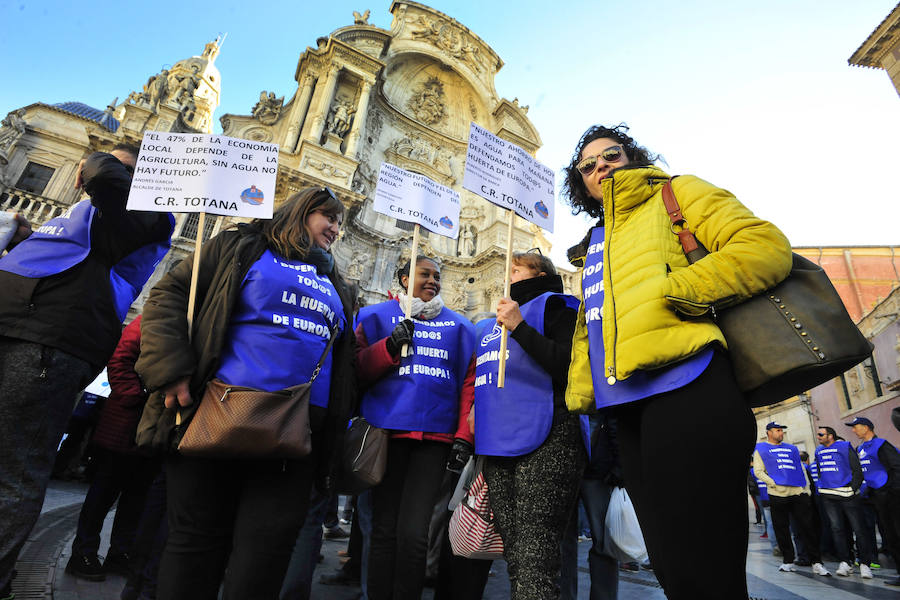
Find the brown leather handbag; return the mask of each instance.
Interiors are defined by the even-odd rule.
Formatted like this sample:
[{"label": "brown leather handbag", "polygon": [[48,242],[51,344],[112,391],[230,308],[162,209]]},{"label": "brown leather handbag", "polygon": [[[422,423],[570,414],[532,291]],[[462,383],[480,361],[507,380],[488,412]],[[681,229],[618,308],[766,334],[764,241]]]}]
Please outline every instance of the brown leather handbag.
[{"label": "brown leather handbag", "polygon": [[342,493],[357,494],[380,483],[386,468],[390,431],[371,425],[362,415],[351,419],[349,427],[345,435],[342,457],[341,473],[336,487]]},{"label": "brown leather handbag", "polygon": [[[711,313],[726,340],[737,383],[752,407],[770,405],[813,388],[837,376],[870,356],[874,347],[861,333],[850,317],[839,295],[820,266],[795,253],[791,271],[786,279],[772,288],[741,303]],[[689,263],[693,263],[710,253],[690,231],[673,192],[670,179],[662,189],[663,202]]]},{"label": "brown leather handbag", "polygon": [[332,347],[337,330],[336,326],[331,331],[330,339],[308,382],[293,387],[271,392],[233,385],[214,379],[208,383],[200,403],[178,447],[178,451],[186,456],[214,458],[273,458],[296,459],[309,455],[311,451],[311,435],[309,417],[309,403],[311,387]]}]

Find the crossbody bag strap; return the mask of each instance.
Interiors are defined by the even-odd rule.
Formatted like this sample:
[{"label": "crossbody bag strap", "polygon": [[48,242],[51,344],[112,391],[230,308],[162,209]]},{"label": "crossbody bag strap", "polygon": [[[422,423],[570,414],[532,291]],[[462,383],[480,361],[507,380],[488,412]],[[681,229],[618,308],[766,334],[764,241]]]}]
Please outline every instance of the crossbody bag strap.
[{"label": "crossbody bag strap", "polygon": [[662,200],[668,215],[671,222],[671,231],[678,236],[681,245],[689,263],[693,263],[709,253],[707,250],[695,237],[682,213],[681,208],[676,198],[671,183],[673,179],[669,179],[664,185],[662,191]]},{"label": "crossbody bag strap", "polygon": [[318,375],[324,362],[334,343],[337,333],[338,325],[337,323],[330,329],[330,337],[322,354],[311,376],[309,383],[314,382]]}]

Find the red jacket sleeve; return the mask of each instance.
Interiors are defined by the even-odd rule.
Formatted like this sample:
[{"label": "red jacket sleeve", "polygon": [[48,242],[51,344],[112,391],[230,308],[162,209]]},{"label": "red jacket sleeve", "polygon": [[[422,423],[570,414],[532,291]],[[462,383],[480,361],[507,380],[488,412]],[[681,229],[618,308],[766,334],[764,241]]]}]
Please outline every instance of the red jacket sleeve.
[{"label": "red jacket sleeve", "polygon": [[362,325],[358,325],[355,332],[357,339],[356,355],[357,373],[360,385],[364,389],[375,383],[389,371],[399,366],[400,362],[399,357],[393,357],[387,349],[386,344],[387,338],[381,339],[370,346]]},{"label": "red jacket sleeve", "polygon": [[473,410],[474,404],[475,359],[474,353],[468,366],[459,401],[459,417],[458,428],[455,437],[466,441],[474,445],[474,436],[470,433],[467,419],[470,411]]},{"label": "red jacket sleeve", "polygon": [[140,352],[140,325],[141,317],[139,316],[130,323],[123,331],[119,341],[107,365],[107,373],[112,392],[121,398],[133,398],[142,404],[145,398],[142,383],[135,370],[135,365]]}]

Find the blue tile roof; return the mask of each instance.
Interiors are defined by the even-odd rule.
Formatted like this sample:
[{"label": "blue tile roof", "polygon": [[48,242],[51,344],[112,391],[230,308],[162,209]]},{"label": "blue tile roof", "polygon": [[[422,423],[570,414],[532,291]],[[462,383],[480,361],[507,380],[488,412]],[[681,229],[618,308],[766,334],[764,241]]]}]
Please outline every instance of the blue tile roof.
[{"label": "blue tile roof", "polygon": [[52,105],[54,107],[77,116],[83,117],[96,122],[114,133],[119,127],[120,123],[108,113],[79,102],[63,102]]}]

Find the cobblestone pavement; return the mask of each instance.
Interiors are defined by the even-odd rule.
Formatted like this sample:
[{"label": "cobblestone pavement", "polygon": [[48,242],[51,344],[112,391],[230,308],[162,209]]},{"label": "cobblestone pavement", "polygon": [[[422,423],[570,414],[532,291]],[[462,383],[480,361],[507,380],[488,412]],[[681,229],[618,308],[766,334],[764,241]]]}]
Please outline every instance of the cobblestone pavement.
[{"label": "cobblestone pavement", "polygon": [[[13,586],[17,600],[117,600],[124,584],[124,577],[112,575],[103,582],[87,582],[70,576],[63,571],[70,555],[79,509],[87,488],[85,484],[52,481],[39,522],[22,551],[17,567],[18,575]],[[895,573],[892,569],[880,569],[873,580],[862,580],[857,575],[847,578],[814,576],[809,568],[799,567],[797,573],[781,573],[776,570],[781,560],[772,556],[769,541],[759,538],[761,530],[751,523],[747,573],[750,595],[753,600],[900,600],[900,591],[884,585],[883,580]],[[664,600],[664,595],[651,571],[642,570],[636,573],[620,572],[619,600]],[[484,595],[484,600],[497,600],[508,598],[508,581],[504,562],[496,561]],[[347,542],[326,540],[323,544],[323,561],[317,568],[314,580],[341,567],[338,551],[345,549]],[[327,586],[315,583],[312,595],[314,599],[337,600],[356,600],[360,595],[359,587]],[[589,597],[589,577],[586,563],[590,541],[579,543],[579,600]],[[702,578],[703,569],[715,569],[714,557],[698,557],[696,576]],[[107,547],[112,520],[111,514],[106,521],[102,536],[101,551]],[[433,600],[433,591],[427,588],[423,600]],[[826,563],[826,567],[833,572],[837,564]]]}]

